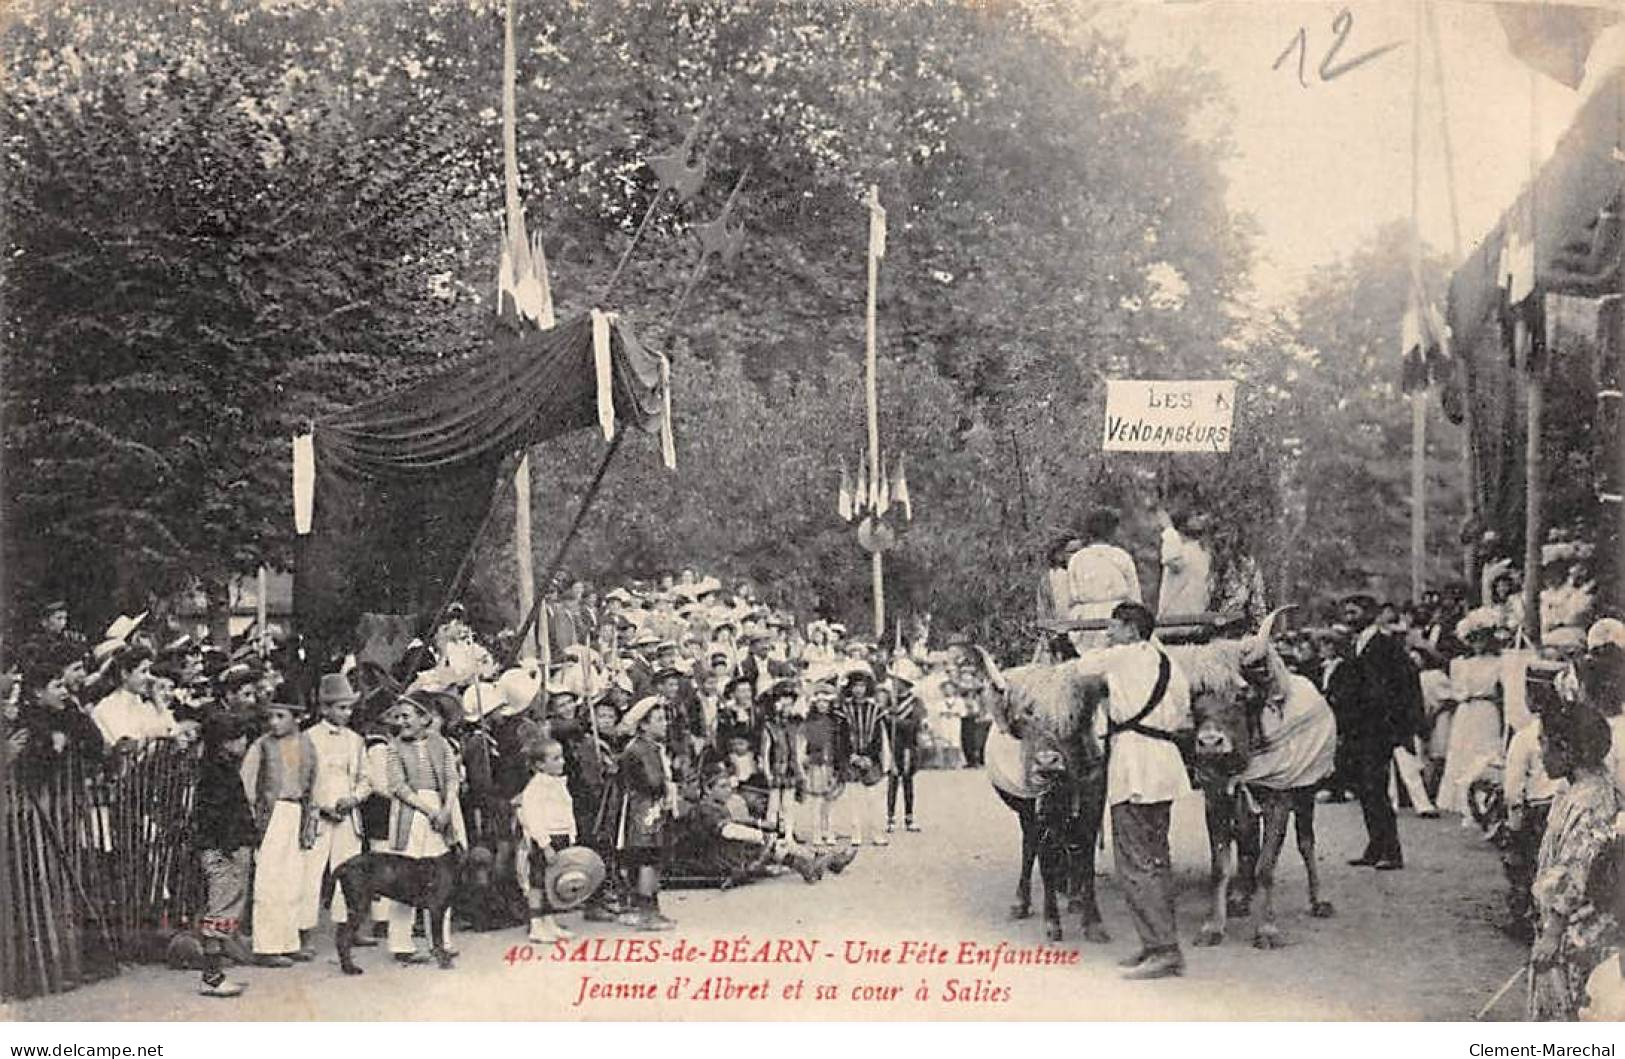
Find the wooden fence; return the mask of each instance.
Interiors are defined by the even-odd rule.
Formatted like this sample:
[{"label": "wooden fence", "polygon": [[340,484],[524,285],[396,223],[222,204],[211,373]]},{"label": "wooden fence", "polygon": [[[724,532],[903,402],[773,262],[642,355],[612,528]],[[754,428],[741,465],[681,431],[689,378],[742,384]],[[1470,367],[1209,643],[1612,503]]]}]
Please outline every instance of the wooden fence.
[{"label": "wooden fence", "polygon": [[0,769],[0,997],[15,999],[63,991],[117,973],[119,963],[160,958],[167,934],[190,926],[202,902],[201,881],[189,839],[197,750],[163,743],[98,764],[67,756],[43,765],[26,756]]}]

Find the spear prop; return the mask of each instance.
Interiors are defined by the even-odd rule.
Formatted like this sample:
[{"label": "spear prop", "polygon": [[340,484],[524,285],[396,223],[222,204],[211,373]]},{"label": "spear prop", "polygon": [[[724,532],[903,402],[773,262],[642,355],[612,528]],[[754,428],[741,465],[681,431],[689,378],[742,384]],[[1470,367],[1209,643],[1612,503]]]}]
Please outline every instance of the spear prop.
[{"label": "spear prop", "polygon": [[695,227],[701,243],[701,257],[662,327],[662,341],[667,342],[691,294],[704,276],[713,255],[719,256],[729,263],[736,257],[742,241],[742,229],[728,227],[732,212],[739,195],[752,170],[748,166],[735,185],[716,219]]},{"label": "spear prop", "polygon": [[699,130],[703,124],[710,108],[707,103],[677,150],[665,155],[651,156],[648,163],[656,174],[659,186],[644,213],[631,241],[624,251],[599,296],[598,303],[604,305],[642,238],[667,191],[673,191],[681,203],[689,200],[703,181],[706,168],[704,160],[696,167],[688,167],[687,162]]}]

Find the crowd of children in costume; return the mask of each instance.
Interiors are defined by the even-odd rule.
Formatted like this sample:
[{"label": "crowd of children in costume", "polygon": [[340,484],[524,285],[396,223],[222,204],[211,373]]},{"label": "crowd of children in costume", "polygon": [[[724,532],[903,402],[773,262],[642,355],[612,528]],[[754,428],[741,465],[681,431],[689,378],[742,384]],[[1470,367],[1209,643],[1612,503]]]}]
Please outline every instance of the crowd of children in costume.
[{"label": "crowd of children in costume", "polygon": [[[650,931],[674,926],[659,902],[663,880],[727,885],[789,871],[810,883],[845,869],[865,843],[885,847],[895,833],[920,831],[914,779],[919,767],[975,764],[982,733],[962,648],[927,651],[923,628],[906,644],[869,644],[830,622],[801,623],[757,603],[749,584],[727,593],[718,581],[684,574],[594,599],[578,585],[550,599],[537,646],[521,652],[502,634],[482,643],[455,607],[428,643],[362,642],[331,659],[304,703],[297,702],[280,653],[230,655],[144,618],[120,619],[93,649],[71,629],[65,604],[53,600],[9,656],[3,735],[8,760],[23,774],[43,778],[69,756],[95,762],[165,744],[200,757],[191,835],[206,898],[197,918],[207,995],[233,996],[243,988],[224,974],[231,960],[281,968],[312,959],[322,912],[334,910],[334,870],[367,849],[415,859],[459,855],[458,920],[481,929],[528,923],[532,941],[569,937],[560,911],[579,907],[585,917]],[[424,928],[413,907],[380,899],[359,945],[383,944],[403,964],[426,961],[413,936]],[[564,901],[559,880],[565,866],[575,869],[576,893]]]}]

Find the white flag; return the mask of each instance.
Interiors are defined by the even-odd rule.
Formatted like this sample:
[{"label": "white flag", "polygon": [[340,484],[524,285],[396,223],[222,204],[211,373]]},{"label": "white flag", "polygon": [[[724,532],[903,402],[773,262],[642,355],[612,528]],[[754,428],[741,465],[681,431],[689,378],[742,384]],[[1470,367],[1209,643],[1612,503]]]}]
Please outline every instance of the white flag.
[{"label": "white flag", "polygon": [[886,242],[886,211],[879,203],[877,187],[872,185],[870,189],[869,203],[871,220],[869,253],[871,257],[878,260],[885,256]]}]

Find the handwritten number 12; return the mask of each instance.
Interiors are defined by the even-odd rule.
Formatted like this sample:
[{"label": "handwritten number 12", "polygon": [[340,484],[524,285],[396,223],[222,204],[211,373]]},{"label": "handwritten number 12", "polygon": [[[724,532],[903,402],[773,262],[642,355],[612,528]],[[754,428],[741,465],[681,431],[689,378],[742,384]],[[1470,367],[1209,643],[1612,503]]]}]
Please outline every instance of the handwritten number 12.
[{"label": "handwritten number 12", "polygon": [[[1318,66],[1317,72],[1321,82],[1329,82],[1399,46],[1397,41],[1335,64],[1334,60],[1346,42],[1353,25],[1353,14],[1345,7],[1333,20],[1332,29],[1336,37]],[[1307,87],[1306,64],[1308,40],[1306,28],[1300,27],[1273,65],[1271,70],[1278,70],[1296,48],[1298,54],[1297,71],[1300,85]]]}]

